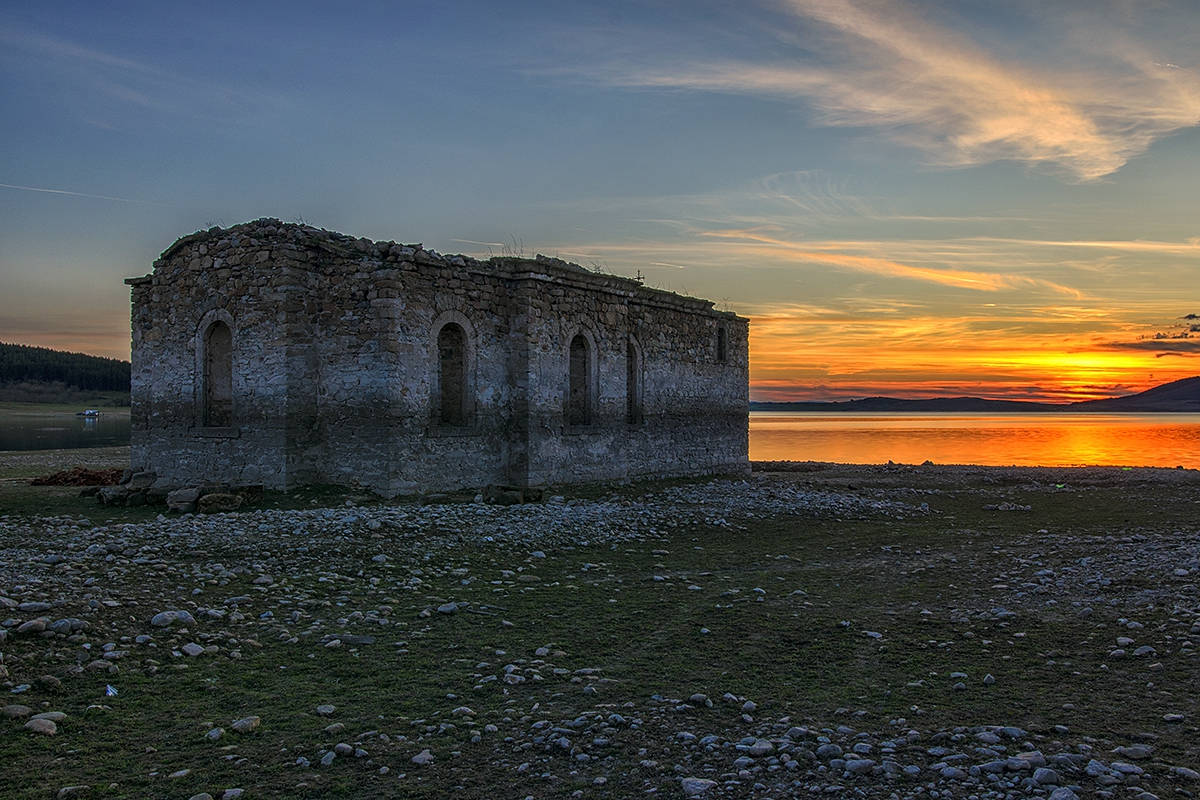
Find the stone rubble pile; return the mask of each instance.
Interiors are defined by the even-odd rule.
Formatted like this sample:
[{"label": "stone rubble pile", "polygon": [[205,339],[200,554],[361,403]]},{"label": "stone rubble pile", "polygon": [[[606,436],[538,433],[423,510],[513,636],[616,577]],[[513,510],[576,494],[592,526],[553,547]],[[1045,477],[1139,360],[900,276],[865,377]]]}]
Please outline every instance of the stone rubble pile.
[{"label": "stone rubble pile", "polygon": [[261,501],[264,491],[262,485],[231,486],[219,484],[202,484],[194,486],[175,487],[168,481],[160,480],[155,473],[146,471],[138,472],[126,469],[114,485],[90,485],[82,491],[82,496],[95,496],[100,505],[123,507],[156,506],[166,506],[169,511],[180,513],[224,513],[237,511],[245,504],[253,504]]}]

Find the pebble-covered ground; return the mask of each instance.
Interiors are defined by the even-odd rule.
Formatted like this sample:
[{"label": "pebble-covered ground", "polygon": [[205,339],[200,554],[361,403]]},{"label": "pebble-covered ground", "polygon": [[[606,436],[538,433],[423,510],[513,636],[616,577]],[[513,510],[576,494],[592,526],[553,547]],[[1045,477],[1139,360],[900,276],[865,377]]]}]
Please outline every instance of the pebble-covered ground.
[{"label": "pebble-covered ground", "polygon": [[383,504],[361,498],[305,509],[260,508],[236,514],[161,516],[108,525],[104,509],[59,501],[54,513],[0,515],[0,797],[192,797],[387,796],[455,797],[783,797],[817,795],[891,798],[1160,797],[1200,792],[1196,642],[1200,642],[1200,475],[1180,470],[1053,470],[887,466],[777,465],[746,479],[620,487],[523,506]]}]

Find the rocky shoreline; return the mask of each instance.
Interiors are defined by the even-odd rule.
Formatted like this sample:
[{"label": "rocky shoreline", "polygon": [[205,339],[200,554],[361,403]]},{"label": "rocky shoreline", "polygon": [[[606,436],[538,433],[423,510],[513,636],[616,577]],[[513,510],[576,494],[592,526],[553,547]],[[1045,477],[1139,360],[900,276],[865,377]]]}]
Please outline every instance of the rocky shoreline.
[{"label": "rocky shoreline", "polygon": [[[985,578],[987,596],[959,596],[949,609],[914,609],[911,614],[947,615],[968,635],[1010,636],[1013,623],[1047,624],[1064,617],[1106,627],[1089,645],[1097,665],[1132,662],[1152,677],[1170,658],[1195,668],[1193,638],[1200,637],[1200,542],[1195,528],[1071,534],[1034,527],[1037,503],[1011,502],[1009,496],[1079,497],[1117,487],[1196,486],[1192,471],[809,466],[754,477],[663,487],[643,494],[516,505],[376,505],[161,517],[134,524],[107,525],[75,517],[0,517],[0,686],[8,696],[0,723],[0,747],[17,754],[37,740],[70,741],[87,716],[113,714],[120,704],[97,695],[105,686],[170,680],[181,669],[237,664],[273,649],[284,662],[312,656],[403,659],[460,617],[511,628],[506,599],[560,588],[568,578],[547,578],[550,564],[572,563],[570,579],[599,575],[617,592],[621,581],[643,580],[722,601],[759,603],[801,611],[816,598],[805,591],[734,585],[719,595],[710,572],[673,573],[671,554],[697,530],[748,536],[764,519],[861,520],[880,525],[935,521],[951,495],[970,494],[972,507],[1003,520],[1021,519],[1025,532],[1006,540],[1005,571]],[[801,709],[779,702],[764,687],[754,696],[679,686],[669,693],[627,694],[612,666],[546,642],[528,651],[503,651],[446,667],[449,690],[436,707],[374,720],[342,718],[337,699],[294,712],[311,719],[311,736],[277,746],[273,762],[248,761],[243,770],[286,768],[297,793],[316,790],[322,770],[357,769],[381,787],[412,784],[445,769],[492,777],[511,774],[529,796],[618,796],[633,789],[648,796],[787,797],[805,794],[892,798],[1134,797],[1145,800],[1200,791],[1196,762],[1158,744],[1161,732],[1081,730],[1064,722],[1074,705],[1036,709],[1046,724],[1026,730],[1000,718],[962,718],[960,724],[928,726],[918,702],[909,714],[884,717],[868,708]],[[247,743],[278,720],[196,719],[193,748]],[[997,678],[974,670],[939,674],[916,670],[908,692],[986,692]],[[647,553],[663,565],[653,575],[621,575],[588,559],[619,548]],[[1195,732],[1197,684],[1178,686],[1162,725]],[[900,574],[942,568],[945,554],[895,550],[887,561]],[[844,635],[887,644],[893,634],[860,629],[847,608]],[[491,791],[443,774],[441,785],[463,796],[495,796]],[[164,767],[149,777],[182,785],[189,773]],[[258,796],[250,786],[209,789],[210,796]],[[1136,575],[1152,576],[1152,589],[1126,581]],[[489,711],[472,711],[486,695]]]}]

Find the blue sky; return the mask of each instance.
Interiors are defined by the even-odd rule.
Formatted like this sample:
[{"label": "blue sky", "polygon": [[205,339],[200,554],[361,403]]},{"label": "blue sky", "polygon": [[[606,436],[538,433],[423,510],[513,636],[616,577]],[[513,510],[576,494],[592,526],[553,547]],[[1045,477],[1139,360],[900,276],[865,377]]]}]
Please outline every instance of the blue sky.
[{"label": "blue sky", "polygon": [[353,234],[484,256],[507,247],[555,255],[710,299],[752,319],[753,396],[772,399],[961,393],[1062,399],[1119,394],[1197,372],[1197,268],[1200,264],[1200,8],[1189,2],[983,2],[795,0],[790,2],[88,3],[0,3],[0,339],[128,358],[128,276],[143,274],[172,240],[201,228],[270,216]]}]

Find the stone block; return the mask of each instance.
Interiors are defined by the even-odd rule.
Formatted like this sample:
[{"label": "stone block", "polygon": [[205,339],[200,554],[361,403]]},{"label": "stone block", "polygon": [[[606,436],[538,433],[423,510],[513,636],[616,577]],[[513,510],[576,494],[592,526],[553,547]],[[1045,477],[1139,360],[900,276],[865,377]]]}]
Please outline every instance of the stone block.
[{"label": "stone block", "polygon": [[161,506],[166,504],[171,490],[165,487],[160,488],[157,487],[146,490],[145,495],[145,504]]},{"label": "stone block", "polygon": [[127,484],[131,492],[143,491],[153,486],[157,478],[156,473],[146,471],[134,473]]},{"label": "stone block", "polygon": [[243,502],[242,497],[232,493],[214,493],[202,495],[197,503],[197,512],[206,514],[232,512],[239,510]]},{"label": "stone block", "polygon": [[172,490],[167,496],[166,501],[169,510],[181,513],[194,513],[196,510],[196,505],[201,495],[201,489],[194,487]]},{"label": "stone block", "polygon": [[101,487],[96,495],[98,502],[103,505],[124,505],[129,494],[129,490],[127,486],[116,486],[114,487]]}]

